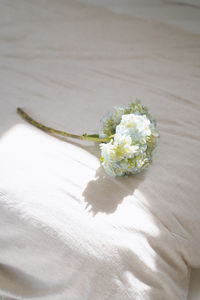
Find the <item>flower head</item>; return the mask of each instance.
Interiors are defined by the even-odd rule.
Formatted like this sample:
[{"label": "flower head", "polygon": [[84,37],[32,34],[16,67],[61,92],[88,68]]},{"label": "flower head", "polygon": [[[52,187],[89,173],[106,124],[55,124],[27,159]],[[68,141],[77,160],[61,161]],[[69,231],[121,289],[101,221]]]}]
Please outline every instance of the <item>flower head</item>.
[{"label": "flower head", "polygon": [[147,108],[143,107],[139,101],[129,103],[127,107],[123,108],[115,108],[115,112],[112,114],[106,115],[103,120],[103,127],[100,133],[101,137],[106,137],[111,136],[110,143],[100,143],[101,155],[101,162],[106,172],[112,177],[138,173],[144,169],[146,169],[150,163],[152,158],[152,153],[156,145],[157,137],[159,136],[156,127],[156,123],[148,112]]}]

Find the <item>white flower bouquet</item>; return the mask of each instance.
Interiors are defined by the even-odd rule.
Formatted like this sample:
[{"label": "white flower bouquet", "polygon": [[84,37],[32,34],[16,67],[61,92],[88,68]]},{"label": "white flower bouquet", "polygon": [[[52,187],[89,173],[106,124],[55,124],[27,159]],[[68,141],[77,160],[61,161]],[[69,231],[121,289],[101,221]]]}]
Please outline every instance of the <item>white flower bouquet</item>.
[{"label": "white flower bouquet", "polygon": [[115,107],[113,113],[108,113],[101,119],[102,127],[98,134],[94,134],[90,135],[84,134],[80,136],[55,129],[44,125],[35,121],[20,108],[17,109],[18,113],[27,121],[38,128],[46,132],[79,139],[83,140],[87,140],[100,143],[101,155],[100,161],[107,174],[113,177],[118,176],[125,176],[131,174],[135,174],[140,172],[148,167],[152,160],[152,155],[156,145],[159,135],[156,126],[156,122],[149,113],[147,108],[142,105],[140,101],[131,102],[125,107]]}]

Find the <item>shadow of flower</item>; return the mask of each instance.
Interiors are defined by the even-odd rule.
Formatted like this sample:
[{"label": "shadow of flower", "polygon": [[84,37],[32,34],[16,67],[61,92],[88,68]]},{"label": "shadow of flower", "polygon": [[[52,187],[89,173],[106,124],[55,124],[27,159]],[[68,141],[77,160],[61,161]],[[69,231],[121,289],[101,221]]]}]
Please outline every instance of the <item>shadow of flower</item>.
[{"label": "shadow of flower", "polygon": [[[103,213],[110,214],[116,211],[118,207],[122,202],[124,198],[133,194],[135,189],[138,188],[139,184],[144,180],[146,175],[146,171],[141,172],[141,173],[124,177],[119,177],[113,178],[106,174],[102,166],[97,169],[94,180],[89,181],[85,189],[82,194],[86,203],[86,209],[95,216],[98,213]],[[73,145],[81,148],[100,159],[100,152],[99,145],[90,142],[74,140],[69,138],[67,139],[59,136],[55,136],[60,140],[69,142]]]},{"label": "shadow of flower", "polygon": [[89,182],[83,193],[84,200],[87,204],[86,207],[94,216],[98,213],[104,213],[109,214],[113,213],[122,202],[125,197],[133,194],[134,191],[145,178],[145,171],[139,174],[135,175],[131,175],[127,177],[112,178],[106,174],[101,166],[96,172],[95,179]]}]

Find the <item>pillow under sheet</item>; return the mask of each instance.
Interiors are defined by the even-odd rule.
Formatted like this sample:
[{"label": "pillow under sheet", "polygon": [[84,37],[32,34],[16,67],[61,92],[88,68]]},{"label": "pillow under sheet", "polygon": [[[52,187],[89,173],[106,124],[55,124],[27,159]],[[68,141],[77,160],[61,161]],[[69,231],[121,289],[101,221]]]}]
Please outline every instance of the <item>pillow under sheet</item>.
[{"label": "pillow under sheet", "polygon": [[[139,20],[133,17],[121,16],[103,9],[73,1],[24,1],[18,0],[9,4],[0,3],[1,34],[0,127],[0,295],[6,299],[89,300],[143,300],[186,300],[191,267],[200,267],[200,236],[199,165],[200,161],[199,142],[199,70],[196,64],[199,58],[199,36],[151,21]],[[97,144],[56,139],[25,123],[15,112],[18,105],[35,118],[47,125],[76,133],[98,133],[100,117],[116,105],[125,105],[135,97],[141,99],[158,122],[160,137],[152,165],[147,172],[125,178],[109,178],[99,164],[100,151]]]},{"label": "pillow under sheet", "polygon": [[[153,180],[154,176],[158,178],[153,172],[154,168],[144,174],[128,178],[112,179],[105,175],[99,164],[98,159],[87,151],[75,145],[59,141],[25,125],[17,125],[2,137],[0,145],[1,230],[0,235],[1,252],[0,285],[2,295],[6,295],[14,298],[57,299],[185,299],[188,281],[188,263],[198,257],[192,242],[192,234],[189,230],[192,224],[186,222],[190,215],[194,218],[195,211],[187,210],[183,207],[176,208],[178,202],[173,198],[171,202],[160,196],[161,188],[157,189]],[[153,192],[152,200],[146,196]]]}]

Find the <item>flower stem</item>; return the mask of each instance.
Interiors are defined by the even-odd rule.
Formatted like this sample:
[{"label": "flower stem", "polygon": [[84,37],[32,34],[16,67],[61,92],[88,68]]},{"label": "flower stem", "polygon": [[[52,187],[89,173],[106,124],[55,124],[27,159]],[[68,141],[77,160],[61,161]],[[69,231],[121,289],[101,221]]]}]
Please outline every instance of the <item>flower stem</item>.
[{"label": "flower stem", "polygon": [[17,111],[19,115],[29,123],[38,128],[48,133],[58,134],[59,135],[67,137],[74,138],[82,140],[86,140],[100,143],[103,142],[107,142],[110,140],[109,137],[105,138],[99,138],[99,135],[97,134],[90,135],[84,134],[80,136],[78,135],[72,134],[46,126],[38,122],[33,119],[25,112],[20,108],[17,108]]}]

